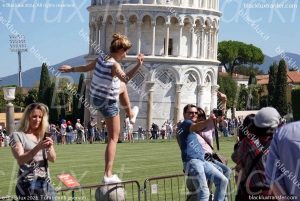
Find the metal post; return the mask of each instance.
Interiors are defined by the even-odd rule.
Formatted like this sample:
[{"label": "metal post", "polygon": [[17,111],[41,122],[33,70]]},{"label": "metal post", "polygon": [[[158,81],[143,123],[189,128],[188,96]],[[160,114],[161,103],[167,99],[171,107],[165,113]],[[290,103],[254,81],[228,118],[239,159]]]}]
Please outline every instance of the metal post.
[{"label": "metal post", "polygon": [[21,72],[22,74],[21,65],[21,53],[22,52],[18,51],[18,56],[19,70],[19,87],[22,87],[22,79]]},{"label": "metal post", "polygon": [[6,106],[6,133],[7,131],[6,135],[10,136],[15,130],[14,125],[15,127],[14,120],[14,106],[10,101]]},{"label": "metal post", "polygon": [[25,36],[23,35],[9,35],[10,39],[10,43],[11,49],[10,47],[11,52],[17,52],[18,54],[19,72],[19,87],[22,87],[22,79],[21,75],[22,71],[21,64],[21,52],[27,52]]}]

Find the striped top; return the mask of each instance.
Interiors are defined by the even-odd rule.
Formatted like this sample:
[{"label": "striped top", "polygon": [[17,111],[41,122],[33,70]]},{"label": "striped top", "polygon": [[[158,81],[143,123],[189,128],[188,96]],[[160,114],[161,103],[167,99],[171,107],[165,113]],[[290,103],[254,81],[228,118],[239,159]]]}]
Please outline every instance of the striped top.
[{"label": "striped top", "polygon": [[102,56],[100,56],[97,61],[93,76],[89,93],[91,97],[93,97],[99,99],[106,99],[115,100],[117,101],[119,97],[120,83],[120,82],[119,78],[113,78],[111,75],[112,71],[112,67],[115,61],[105,61]]}]

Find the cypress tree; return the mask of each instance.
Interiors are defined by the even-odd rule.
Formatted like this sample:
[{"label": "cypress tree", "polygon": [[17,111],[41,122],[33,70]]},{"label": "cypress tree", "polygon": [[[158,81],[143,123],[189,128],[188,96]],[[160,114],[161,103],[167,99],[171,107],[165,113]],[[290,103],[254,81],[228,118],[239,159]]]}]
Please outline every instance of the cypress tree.
[{"label": "cypress tree", "polygon": [[288,109],[287,100],[287,93],[286,95],[287,89],[287,71],[286,64],[284,59],[281,59],[279,63],[277,77],[275,93],[275,106],[280,114],[280,115],[284,116],[283,115],[287,114]]},{"label": "cypress tree", "polygon": [[299,102],[300,98],[300,87],[297,87],[292,90],[292,104],[293,116],[293,120],[295,121],[299,121],[300,119],[300,106]]},{"label": "cypress tree", "polygon": [[58,120],[60,112],[59,105],[59,99],[57,95],[57,91],[56,88],[55,83],[54,81],[51,85],[50,90],[50,98],[51,100],[49,110],[49,122],[52,123],[56,123]]},{"label": "cypress tree", "polygon": [[247,109],[250,110],[257,109],[259,104],[258,103],[258,93],[256,88],[257,82],[255,74],[252,71],[248,80],[248,98],[247,105],[248,105]]},{"label": "cypress tree", "polygon": [[248,85],[256,85],[257,83],[256,77],[254,73],[252,71],[251,73],[248,81]]},{"label": "cypress tree", "polygon": [[61,118],[66,118],[66,108],[65,110],[66,106],[66,102],[65,99],[66,101],[65,93],[59,93],[60,105],[60,110],[61,110],[60,112]]},{"label": "cypress tree", "polygon": [[269,68],[269,82],[267,87],[268,91],[268,105],[271,106],[275,107],[275,92],[277,76],[278,68],[276,64],[276,62],[274,62]]},{"label": "cypress tree", "polygon": [[51,82],[48,70],[47,64],[43,62],[42,67],[40,79],[40,83],[38,93],[38,102],[44,103],[45,104],[50,108],[49,94],[50,92]]},{"label": "cypress tree", "polygon": [[73,96],[73,118],[74,120],[79,119],[82,121],[80,122],[84,122],[84,109],[85,109],[83,101],[85,101],[85,85],[84,80],[85,78],[83,73],[80,75],[79,82],[77,90]]}]

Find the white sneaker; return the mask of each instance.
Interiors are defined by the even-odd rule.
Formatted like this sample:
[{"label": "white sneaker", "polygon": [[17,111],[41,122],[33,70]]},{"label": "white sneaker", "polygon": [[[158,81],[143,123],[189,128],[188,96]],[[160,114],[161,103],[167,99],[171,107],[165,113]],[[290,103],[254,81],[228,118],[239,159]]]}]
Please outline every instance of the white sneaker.
[{"label": "white sneaker", "polygon": [[104,176],[102,180],[102,183],[120,183],[121,181],[115,173],[112,177],[106,177]]},{"label": "white sneaker", "polygon": [[133,124],[136,122],[136,118],[138,114],[139,110],[140,109],[136,106],[135,105],[132,109],[132,110],[134,114],[133,118],[131,120],[130,118],[130,123]]}]

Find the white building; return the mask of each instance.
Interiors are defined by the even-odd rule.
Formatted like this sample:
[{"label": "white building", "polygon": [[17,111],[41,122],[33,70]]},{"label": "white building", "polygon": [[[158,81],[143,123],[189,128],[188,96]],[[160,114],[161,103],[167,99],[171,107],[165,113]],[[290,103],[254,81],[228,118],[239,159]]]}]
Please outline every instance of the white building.
[{"label": "white building", "polygon": [[[217,50],[220,16],[218,0],[91,0],[91,6],[86,9],[90,12],[90,40],[95,42],[104,53],[109,53],[109,48],[113,33],[117,32],[126,35],[132,43],[132,47],[129,52],[127,57],[123,59],[121,64],[126,73],[136,65],[136,58],[139,53],[145,54],[145,60],[142,66],[132,80],[132,84],[128,84],[127,88],[130,95],[131,104],[139,106],[140,110],[134,130],[140,125],[148,130],[153,121],[161,126],[166,119],[172,119],[174,123],[183,118],[183,107],[189,103],[197,104],[208,112],[217,106],[216,90],[218,89],[217,80],[218,69]],[[89,47],[89,54],[86,58],[88,63],[98,57],[99,50]],[[92,72],[86,78],[86,86],[89,90]],[[89,110],[85,111],[85,119],[89,119]],[[125,112],[121,110],[121,123]]]}]

